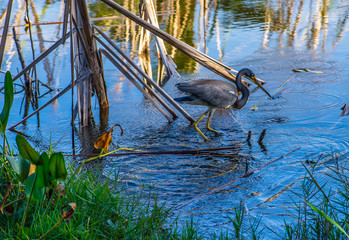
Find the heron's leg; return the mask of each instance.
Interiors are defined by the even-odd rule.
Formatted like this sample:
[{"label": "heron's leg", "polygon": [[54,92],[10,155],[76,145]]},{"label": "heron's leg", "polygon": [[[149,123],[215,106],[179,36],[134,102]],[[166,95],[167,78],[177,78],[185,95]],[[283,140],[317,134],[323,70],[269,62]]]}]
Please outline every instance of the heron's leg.
[{"label": "heron's leg", "polygon": [[201,131],[197,126],[197,125],[205,116],[210,110],[207,110],[198,120],[194,122],[193,126],[198,133],[203,137],[205,141],[208,140],[207,138]]},{"label": "heron's leg", "polygon": [[212,110],[209,112],[208,121],[207,119],[206,129],[210,131],[215,132],[216,134],[220,133],[216,130],[211,128],[209,125],[211,117],[213,114],[214,110]]}]

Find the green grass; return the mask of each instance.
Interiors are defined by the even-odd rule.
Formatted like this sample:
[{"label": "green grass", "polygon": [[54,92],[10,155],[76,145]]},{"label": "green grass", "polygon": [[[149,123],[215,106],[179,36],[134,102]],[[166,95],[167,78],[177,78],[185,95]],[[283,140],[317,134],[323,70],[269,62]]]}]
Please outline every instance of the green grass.
[{"label": "green grass", "polygon": [[[62,197],[54,196],[51,205],[48,205],[48,200],[45,199],[42,203],[31,203],[23,230],[21,232],[21,221],[26,202],[24,199],[15,204],[14,214],[10,216],[3,214],[0,220],[0,239],[36,239],[41,237],[53,227],[62,217],[61,211],[63,206],[71,202],[76,203],[76,210],[71,221],[67,222],[61,222],[47,237],[50,239],[201,239],[193,223],[182,226],[178,226],[175,220],[170,216],[171,211],[163,205],[159,205],[157,199],[150,193],[143,190],[131,193],[129,190],[120,188],[117,182],[103,181],[96,174],[91,171],[84,171],[74,177],[67,189],[65,189],[66,196]],[[7,189],[6,182],[10,179],[16,179],[6,162],[1,157],[0,177],[1,190],[0,195],[2,201]],[[24,186],[17,181],[14,181],[10,196],[6,203],[11,202],[24,196]],[[47,205],[48,207],[47,214],[45,214]]]},{"label": "green grass", "polygon": [[[303,180],[300,193],[295,193],[295,197],[293,197],[293,203],[297,210],[294,217],[296,221],[292,223],[285,222],[285,229],[283,239],[348,239],[349,227],[349,188],[348,169],[342,164],[338,156],[333,154],[326,158],[322,157],[315,161],[310,161],[311,165],[305,167],[308,173]],[[341,160],[346,160],[346,158],[342,158]]]},{"label": "green grass", "polygon": [[[98,171],[84,170],[75,175],[65,190],[65,196],[53,195],[51,204],[49,204],[50,199],[46,196],[42,202],[31,202],[23,229],[21,226],[22,218],[27,201],[24,192],[24,186],[4,158],[0,156],[0,201],[4,198],[9,181],[13,186],[5,205],[15,201],[12,215],[0,214],[0,239],[37,239],[46,234],[46,239],[221,239],[265,239],[264,230],[260,226],[263,217],[254,218],[246,214],[243,205],[237,206],[234,212],[229,215],[230,223],[220,233],[209,235],[201,232],[192,218],[180,225],[171,210],[164,204],[159,204],[156,198],[149,189],[145,187],[133,192],[129,189],[123,187],[118,180],[112,181],[103,179],[98,175]],[[275,234],[275,239],[348,239],[347,235],[349,231],[349,192],[348,169],[340,165],[339,157],[333,156],[326,160],[311,161],[306,167],[307,173],[300,185],[300,191],[295,191],[291,196],[295,210],[293,215],[294,221],[285,221],[283,231]],[[76,203],[76,209],[72,220],[68,222],[61,221],[57,227],[53,228],[62,218],[62,210],[64,206],[72,202]],[[65,183],[69,182],[69,176]],[[75,172],[72,168],[70,172]]]}]

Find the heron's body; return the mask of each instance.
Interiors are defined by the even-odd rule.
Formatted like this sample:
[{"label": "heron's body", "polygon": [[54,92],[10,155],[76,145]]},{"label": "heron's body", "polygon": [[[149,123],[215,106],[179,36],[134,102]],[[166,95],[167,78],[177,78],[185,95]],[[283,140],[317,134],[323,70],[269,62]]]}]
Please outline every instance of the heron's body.
[{"label": "heron's body", "polygon": [[232,84],[224,81],[218,80],[201,79],[199,80],[188,82],[179,83],[176,85],[178,89],[186,93],[189,93],[190,95],[178,98],[175,98],[176,101],[193,105],[202,105],[214,108],[232,108],[237,99],[238,94],[236,87]]},{"label": "heron's body", "polygon": [[[208,120],[206,126],[207,130],[217,133],[219,132],[209,127],[209,122],[213,111],[218,108],[226,108],[239,109],[243,108],[246,104],[248,100],[250,94],[248,89],[242,82],[243,75],[244,76],[255,81],[256,79],[254,73],[250,69],[244,68],[239,71],[236,77],[236,86],[232,83],[227,82],[219,80],[204,79],[193,81],[180,83],[176,84],[176,87],[183,92],[187,93],[188,95],[181,97],[175,99],[176,101],[193,105],[199,105],[208,106],[208,110],[193,124],[194,127],[205,140],[207,140],[207,138],[201,131],[197,126],[198,122],[201,121],[204,116],[209,112]],[[242,93],[239,99],[238,90]],[[263,87],[262,90],[266,92],[269,95]]]}]

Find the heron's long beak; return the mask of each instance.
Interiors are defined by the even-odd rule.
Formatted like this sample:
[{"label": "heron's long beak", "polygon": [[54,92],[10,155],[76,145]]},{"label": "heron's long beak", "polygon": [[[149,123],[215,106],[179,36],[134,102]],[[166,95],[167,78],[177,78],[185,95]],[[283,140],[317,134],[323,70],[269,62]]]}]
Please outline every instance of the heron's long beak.
[{"label": "heron's long beak", "polygon": [[251,79],[253,83],[254,83],[260,88],[271,98],[272,98],[272,97],[267,90],[263,87],[262,86],[258,80],[257,80],[255,76],[252,76]]}]

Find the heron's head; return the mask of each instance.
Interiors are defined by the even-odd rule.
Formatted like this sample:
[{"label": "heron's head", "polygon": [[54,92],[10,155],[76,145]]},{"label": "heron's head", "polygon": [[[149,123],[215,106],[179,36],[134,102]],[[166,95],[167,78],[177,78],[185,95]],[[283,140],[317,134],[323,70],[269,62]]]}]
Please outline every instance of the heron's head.
[{"label": "heron's head", "polygon": [[260,83],[257,79],[255,75],[252,70],[251,70],[247,68],[244,68],[239,71],[246,79],[247,79],[254,83],[271,98],[273,97],[268,93],[268,92]]},{"label": "heron's head", "polygon": [[254,73],[253,72],[253,71],[247,68],[244,68],[239,71],[243,77],[244,76],[247,79],[254,83],[258,82],[257,81],[257,80]]}]

